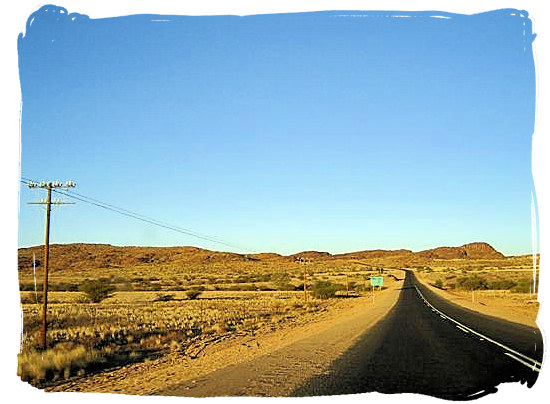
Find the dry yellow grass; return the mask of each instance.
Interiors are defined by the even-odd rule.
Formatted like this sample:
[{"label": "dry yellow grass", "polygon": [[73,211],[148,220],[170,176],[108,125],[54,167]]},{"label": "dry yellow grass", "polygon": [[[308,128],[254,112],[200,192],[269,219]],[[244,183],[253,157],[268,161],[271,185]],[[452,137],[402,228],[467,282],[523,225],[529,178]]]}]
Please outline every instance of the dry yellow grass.
[{"label": "dry yellow grass", "polygon": [[302,292],[206,292],[197,300],[186,300],[184,292],[177,292],[171,301],[155,301],[158,292],[120,292],[98,304],[79,302],[80,294],[76,292],[54,292],[52,297],[57,303],[49,304],[49,325],[48,340],[51,348],[41,352],[35,350],[39,333],[40,317],[40,306],[36,304],[23,304],[24,330],[22,337],[22,353],[19,358],[19,376],[38,385],[75,374],[79,371],[86,371],[101,367],[157,356],[174,350],[190,354],[204,341],[224,336],[249,335],[276,329],[283,323],[298,321],[306,314],[325,311],[334,302],[327,300],[315,300],[310,297],[309,302],[304,305]]}]

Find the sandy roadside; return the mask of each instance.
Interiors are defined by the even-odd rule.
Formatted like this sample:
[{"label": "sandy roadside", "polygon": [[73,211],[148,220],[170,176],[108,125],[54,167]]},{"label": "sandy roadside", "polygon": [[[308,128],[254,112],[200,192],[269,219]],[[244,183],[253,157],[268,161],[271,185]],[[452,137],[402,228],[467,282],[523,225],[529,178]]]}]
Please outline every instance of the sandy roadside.
[{"label": "sandy roadside", "polygon": [[494,297],[486,294],[476,293],[472,303],[471,293],[463,294],[437,288],[430,284],[423,274],[416,272],[415,275],[417,280],[427,287],[432,291],[442,297],[456,304],[474,311],[513,322],[537,328],[536,320],[538,312],[538,304],[527,307],[524,302],[515,300],[508,297]]},{"label": "sandy roadside", "polygon": [[[290,323],[275,331],[253,336],[239,337],[208,346],[197,358],[191,359],[178,353],[172,353],[157,360],[129,365],[115,370],[73,380],[46,389],[46,391],[72,391],[117,393],[141,395],[162,394],[168,387],[195,380],[232,365],[238,365],[277,351],[303,340],[325,333],[330,330],[337,330],[338,337],[333,347],[333,352],[329,352],[320,359],[321,363],[315,364],[310,368],[318,370],[326,366],[352,344],[364,332],[387,314],[397,301],[401,284],[389,278],[386,281],[387,289],[376,293],[374,306],[371,293],[357,298],[344,299],[321,315],[306,316],[300,324]],[[308,376],[302,369],[300,373],[302,378]],[[344,334],[340,331],[344,328],[350,329]]]}]

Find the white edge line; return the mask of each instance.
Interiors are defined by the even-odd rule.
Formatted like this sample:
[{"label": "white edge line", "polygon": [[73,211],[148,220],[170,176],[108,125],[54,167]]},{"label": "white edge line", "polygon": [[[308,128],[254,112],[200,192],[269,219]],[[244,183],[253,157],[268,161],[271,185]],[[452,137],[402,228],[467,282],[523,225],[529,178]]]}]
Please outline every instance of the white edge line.
[{"label": "white edge line", "polygon": [[[518,360],[522,363],[538,372],[540,371],[535,366],[541,367],[542,365],[541,363],[502,344],[464,325],[452,318],[447,316],[448,319],[458,325],[476,335],[508,351],[525,359],[534,363],[534,366],[530,364],[525,363],[514,357],[514,359]],[[437,309],[426,300],[420,291],[416,284],[414,285],[416,290],[422,298],[431,308],[436,310],[440,314],[444,314],[439,310]]]},{"label": "white edge line", "polygon": [[515,356],[508,352],[503,353],[519,362],[535,371],[539,372],[540,370],[535,366],[537,365],[532,365],[525,361]]}]

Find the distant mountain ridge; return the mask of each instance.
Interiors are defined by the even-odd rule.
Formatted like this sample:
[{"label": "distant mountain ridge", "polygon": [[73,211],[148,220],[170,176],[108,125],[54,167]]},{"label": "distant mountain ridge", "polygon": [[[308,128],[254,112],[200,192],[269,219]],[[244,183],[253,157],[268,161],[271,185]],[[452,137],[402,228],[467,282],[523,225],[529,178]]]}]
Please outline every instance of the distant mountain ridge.
[{"label": "distant mountain ridge", "polygon": [[[415,252],[406,249],[392,250],[377,249],[338,254],[332,254],[320,251],[305,251],[285,256],[274,253],[241,254],[229,252],[212,251],[196,247],[185,246],[179,247],[150,247],[128,246],[114,246],[106,244],[56,244],[51,246],[52,268],[112,268],[151,264],[166,264],[182,262],[199,264],[203,265],[213,263],[219,264],[258,261],[319,261],[343,259],[359,260],[380,259],[389,259],[406,262],[413,262],[418,260],[489,259],[503,259],[504,255],[485,242],[475,242],[456,247],[441,247]],[[27,247],[18,250],[18,266],[20,270],[33,268],[33,252],[36,257],[35,265],[39,266],[42,257],[43,246]]]}]

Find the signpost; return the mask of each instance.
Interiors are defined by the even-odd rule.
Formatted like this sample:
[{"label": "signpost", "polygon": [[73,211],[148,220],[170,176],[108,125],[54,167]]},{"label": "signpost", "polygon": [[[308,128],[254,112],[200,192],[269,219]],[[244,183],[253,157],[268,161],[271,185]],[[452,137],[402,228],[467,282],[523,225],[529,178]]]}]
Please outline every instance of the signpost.
[{"label": "signpost", "polygon": [[374,303],[374,298],[375,300],[374,294],[375,286],[377,286],[381,288],[383,285],[383,277],[381,276],[371,276],[370,280],[371,280],[372,291],[373,301],[373,305]]},{"label": "signpost", "polygon": [[381,276],[372,276],[371,279],[371,284],[373,287],[376,286],[382,287],[383,285],[383,277]]}]

